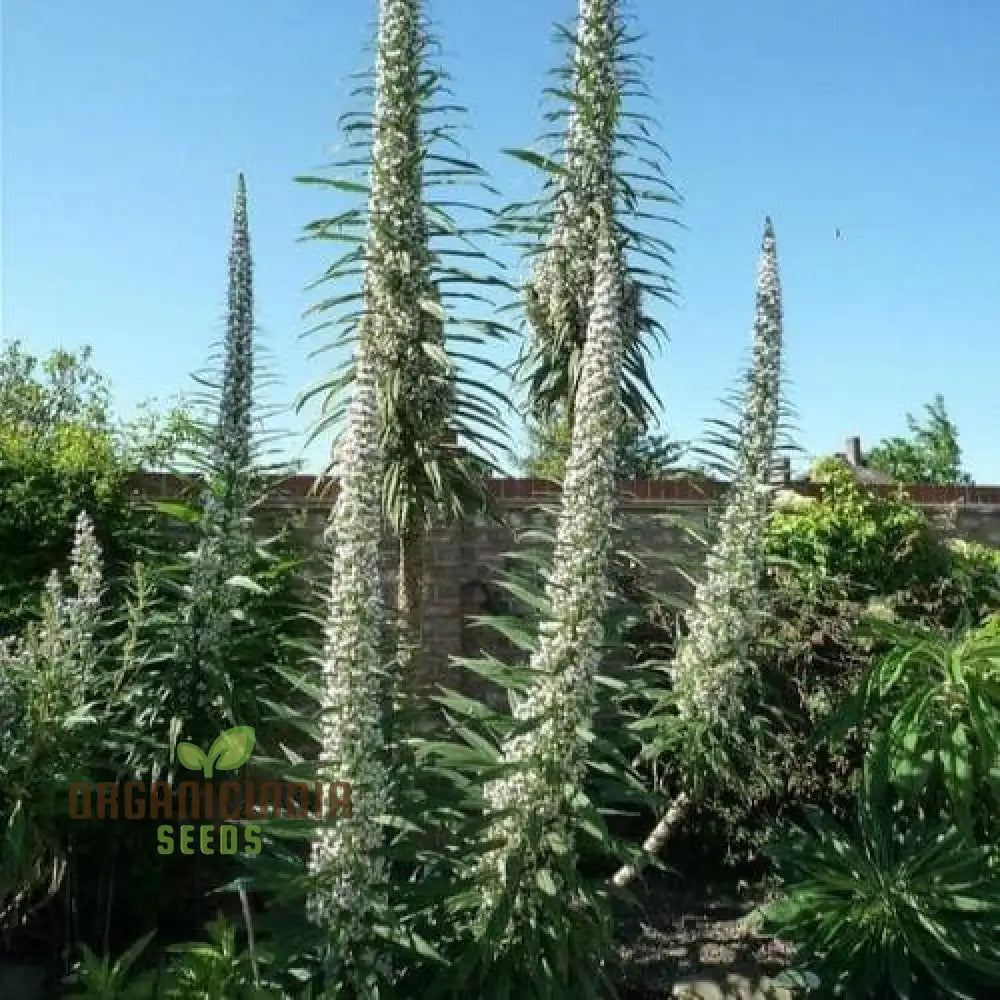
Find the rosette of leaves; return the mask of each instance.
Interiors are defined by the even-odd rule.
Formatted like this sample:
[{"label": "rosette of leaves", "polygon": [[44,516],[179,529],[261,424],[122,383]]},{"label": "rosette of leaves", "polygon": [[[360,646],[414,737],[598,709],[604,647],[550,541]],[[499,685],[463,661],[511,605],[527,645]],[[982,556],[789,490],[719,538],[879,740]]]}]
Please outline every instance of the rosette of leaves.
[{"label": "rosette of leaves", "polygon": [[[321,321],[306,335],[335,330],[337,335],[315,353],[348,347],[365,327],[378,375],[381,447],[383,453],[382,508],[399,542],[397,593],[400,656],[408,672],[419,662],[422,614],[423,544],[427,526],[435,519],[455,520],[490,508],[483,475],[495,451],[507,452],[501,413],[508,404],[504,392],[486,382],[501,372],[482,349],[506,334],[493,312],[492,293],[508,286],[498,275],[499,266],[479,246],[489,231],[488,214],[479,201],[489,189],[482,170],[464,154],[452,120],[459,109],[449,95],[447,75],[429,63],[431,41],[420,0],[380,0],[375,74],[352,94],[373,101],[374,109],[341,117],[348,153],[333,167],[334,177],[308,176],[297,178],[342,194],[367,196],[367,205],[348,208],[307,225],[305,238],[331,241],[343,250],[312,287],[327,286],[330,293],[309,311]],[[300,407],[317,398],[323,403],[312,437],[342,427],[343,393],[355,376],[350,359],[300,396]]]},{"label": "rosette of leaves", "polygon": [[830,722],[824,734],[831,739],[851,729],[866,731],[875,726],[883,734],[891,784],[912,815],[946,816],[970,835],[979,837],[984,843],[995,842],[1000,820],[1000,639],[986,628],[970,629],[950,639],[928,629],[871,620],[863,628],[863,634],[892,646],[863,675],[856,694]]},{"label": "rosette of leaves", "polygon": [[781,898],[763,910],[766,929],[796,946],[796,964],[820,982],[819,996],[862,998],[947,998],[971,1000],[995,995],[1000,986],[1000,881],[997,877],[995,850],[979,845],[958,827],[929,815],[915,821],[901,813],[889,788],[889,759],[880,745],[868,759],[854,825],[845,828],[816,810],[808,810],[808,824],[773,844],[770,851],[784,880]]},{"label": "rosette of leaves", "polygon": [[81,956],[74,964],[72,973],[65,979],[65,984],[71,988],[70,996],[83,1000],[146,1000],[157,995],[157,975],[155,970],[138,972],[134,969],[155,934],[155,930],[139,938],[114,960],[108,955],[99,955],[86,945],[81,945]]}]

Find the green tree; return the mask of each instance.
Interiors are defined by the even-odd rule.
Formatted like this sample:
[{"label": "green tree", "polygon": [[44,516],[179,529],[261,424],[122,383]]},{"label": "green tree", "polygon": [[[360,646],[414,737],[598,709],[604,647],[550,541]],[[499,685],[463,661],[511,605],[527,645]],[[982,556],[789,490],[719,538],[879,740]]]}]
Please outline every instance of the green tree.
[{"label": "green tree", "polygon": [[[624,421],[617,437],[616,452],[618,475],[623,479],[662,479],[680,471],[679,464],[686,451],[686,446],[664,434],[640,431],[634,421]],[[523,472],[529,477],[561,482],[564,476],[571,445],[571,431],[568,419],[564,412],[558,411],[548,418],[530,421],[528,425],[528,442],[529,450],[522,463]]]},{"label": "green tree", "polygon": [[973,479],[963,470],[957,428],[947,413],[943,397],[939,393],[930,404],[925,404],[926,419],[922,424],[911,414],[907,414],[908,437],[896,436],[883,440],[867,454],[866,461],[870,467],[890,475],[897,482],[908,484],[921,483],[944,485],[971,484]]},{"label": "green tree", "polygon": [[44,582],[52,568],[64,566],[73,538],[74,522],[81,511],[88,511],[112,578],[129,561],[141,518],[129,503],[128,474],[160,465],[190,438],[191,428],[185,412],[178,407],[160,413],[147,404],[134,420],[124,422],[115,418],[109,381],[94,367],[89,346],[77,351],[57,349],[43,360],[24,349],[19,341],[12,341],[0,353],[0,552],[0,629],[18,630],[35,612]]}]

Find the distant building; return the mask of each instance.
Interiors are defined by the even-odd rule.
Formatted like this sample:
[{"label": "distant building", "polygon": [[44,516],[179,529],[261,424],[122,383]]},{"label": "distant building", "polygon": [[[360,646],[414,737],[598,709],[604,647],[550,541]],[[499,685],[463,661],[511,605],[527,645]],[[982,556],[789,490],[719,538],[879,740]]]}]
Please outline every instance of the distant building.
[{"label": "distant building", "polygon": [[[832,457],[846,466],[858,482],[873,485],[892,485],[894,481],[892,477],[880,471],[868,467],[864,460],[860,436],[851,436],[846,439],[844,451],[835,453]],[[807,481],[812,481],[811,475],[806,476]]]}]

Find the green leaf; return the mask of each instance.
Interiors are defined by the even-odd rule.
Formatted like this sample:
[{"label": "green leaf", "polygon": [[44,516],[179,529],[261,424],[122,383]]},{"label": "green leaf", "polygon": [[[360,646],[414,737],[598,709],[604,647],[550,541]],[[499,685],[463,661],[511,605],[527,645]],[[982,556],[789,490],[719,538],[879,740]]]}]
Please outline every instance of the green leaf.
[{"label": "green leaf", "polygon": [[225,582],[229,586],[247,590],[258,594],[262,594],[266,593],[265,589],[248,577],[241,575],[234,575]]},{"label": "green leaf", "polygon": [[566,171],[561,164],[551,158],[537,152],[521,148],[507,148],[501,151],[514,158],[553,175],[563,175]]},{"label": "green leaf", "polygon": [[212,765],[220,770],[234,770],[250,759],[255,741],[255,734],[253,728],[248,726],[237,726],[222,733],[214,742],[208,753],[208,762],[205,773],[209,776]]},{"label": "green leaf", "polygon": [[179,763],[186,768],[193,770],[202,770],[207,760],[206,757],[199,747],[189,742],[180,742],[177,747],[176,752]]},{"label": "green leaf", "polygon": [[536,875],[536,882],[540,890],[548,896],[555,897],[559,894],[555,883],[549,871],[545,869],[540,869]]},{"label": "green leaf", "polygon": [[446,322],[448,318],[446,311],[440,304],[429,298],[424,297],[420,299],[420,307],[425,312],[442,322]]}]

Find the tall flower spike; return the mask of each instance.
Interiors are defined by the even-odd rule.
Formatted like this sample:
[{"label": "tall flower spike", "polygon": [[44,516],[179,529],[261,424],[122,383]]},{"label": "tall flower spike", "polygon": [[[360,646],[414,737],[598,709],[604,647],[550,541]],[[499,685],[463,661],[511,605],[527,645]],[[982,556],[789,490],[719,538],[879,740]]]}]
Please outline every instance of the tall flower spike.
[{"label": "tall flower spike", "polygon": [[[208,664],[215,664],[216,673],[224,672],[223,649],[230,633],[231,615],[238,596],[226,581],[244,572],[251,547],[248,518],[253,451],[252,411],[253,407],[254,357],[253,283],[244,175],[237,177],[229,258],[228,305],[222,381],[210,473],[202,499],[201,541],[194,555],[190,581],[190,598],[178,645],[178,660],[189,675],[178,712],[185,721],[204,717],[206,706],[220,694],[209,682]],[[201,735],[190,732],[189,739]]]},{"label": "tall flower spike", "polygon": [[486,908],[494,903],[507,858],[532,852],[526,833],[540,823],[548,830],[567,834],[567,789],[579,788],[586,764],[586,744],[579,732],[591,722],[595,697],[594,685],[599,659],[616,487],[614,448],[620,415],[622,275],[609,212],[603,217],[596,266],[596,280],[576,402],[577,412],[558,520],[552,575],[547,588],[552,618],[543,625],[530,666],[538,677],[527,697],[515,704],[515,717],[538,722],[529,732],[506,741],[502,749],[504,762],[523,766],[509,776],[490,783],[485,792],[490,811],[515,810],[509,816],[496,819],[490,838],[501,837],[504,845],[484,858],[483,869],[487,885]]},{"label": "tall flower spike", "polygon": [[[387,465],[403,471],[385,481],[385,508],[399,540],[398,607],[401,627],[400,660],[407,673],[415,669],[419,658],[422,614],[421,586],[424,527],[441,485],[427,472],[426,457],[439,452],[447,440],[454,388],[450,370],[443,370],[444,327],[431,278],[431,259],[423,194],[421,129],[421,76],[424,46],[420,0],[381,0],[377,57],[368,242],[365,253],[365,310],[370,323],[372,362],[378,372],[382,446]],[[424,452],[414,461],[414,441],[422,443]]]},{"label": "tall flower spike", "polygon": [[620,888],[634,879],[647,859],[658,853],[685,819],[707,780],[722,784],[755,763],[753,748],[744,744],[748,720],[755,714],[757,673],[749,656],[760,618],[761,582],[773,460],[780,406],[782,309],[775,240],[771,219],[766,219],[758,270],[752,366],[749,372],[736,466],[736,477],[720,515],[717,538],[707,554],[702,580],[696,585],[692,606],[685,616],[686,629],[671,667],[672,687],[670,702],[674,712],[663,724],[673,728],[691,787],[682,790],[643,843],[641,859],[618,870],[612,881]]},{"label": "tall flower spike", "polygon": [[[616,196],[613,166],[616,128],[619,120],[621,97],[619,67],[621,26],[618,0],[580,0],[577,42],[574,50],[573,93],[564,148],[564,170],[557,185],[551,234],[526,287],[526,310],[531,330],[527,369],[539,415],[548,415],[555,406],[566,405],[572,426],[575,395],[593,296],[600,213]],[[639,290],[624,268],[624,250],[616,246],[622,278],[622,333],[624,349],[630,349],[639,334]]]},{"label": "tall flower spike", "polygon": [[758,270],[753,365],[748,394],[744,428],[743,466],[741,472],[747,477],[762,483],[770,482],[779,415],[782,341],[782,307],[775,238],[771,218],[766,217]]},{"label": "tall flower spike", "polygon": [[82,511],[77,518],[68,574],[76,592],[72,597],[66,595],[62,578],[56,570],[51,571],[43,596],[41,621],[29,626],[23,634],[0,641],[0,712],[0,732],[9,728],[15,736],[51,722],[58,714],[66,714],[89,701],[91,674],[96,657],[95,638],[101,618],[102,556],[89,516]]},{"label": "tall flower spike", "polygon": [[95,536],[93,523],[85,511],[81,511],[77,518],[71,555],[69,575],[76,589],[76,596],[67,602],[67,614],[82,674],[86,674],[92,666],[94,655],[94,635],[98,622],[102,583],[102,560],[100,547]]},{"label": "tall flower spike", "polygon": [[705,578],[696,588],[693,607],[687,617],[688,633],[680,647],[674,666],[674,682],[678,709],[683,720],[702,719],[713,731],[724,731],[730,724],[723,719],[748,709],[742,687],[751,670],[749,650],[759,615],[759,592],[773,456],[779,414],[782,313],[775,241],[770,218],[766,222],[758,273],[752,370],[749,377],[737,465],[737,480],[721,514],[718,539],[707,556]]},{"label": "tall flower spike", "polygon": [[383,830],[378,819],[390,810],[390,776],[384,756],[380,646],[383,622],[379,578],[380,496],[381,463],[375,378],[363,336],[352,403],[338,453],[339,487],[328,536],[332,549],[332,570],[322,662],[321,761],[331,778],[351,783],[353,813],[322,829],[311,847],[310,870],[320,885],[307,906],[311,920],[328,929],[355,987],[367,986],[388,972],[370,933],[379,907],[385,900],[387,872]]},{"label": "tall flower spike", "polygon": [[244,176],[239,173],[234,202],[231,244],[229,259],[229,278],[227,328],[221,405],[219,411],[216,443],[218,471],[228,478],[233,486],[246,475],[251,459],[254,362],[253,351],[253,297],[252,264],[248,226],[246,190]]}]

